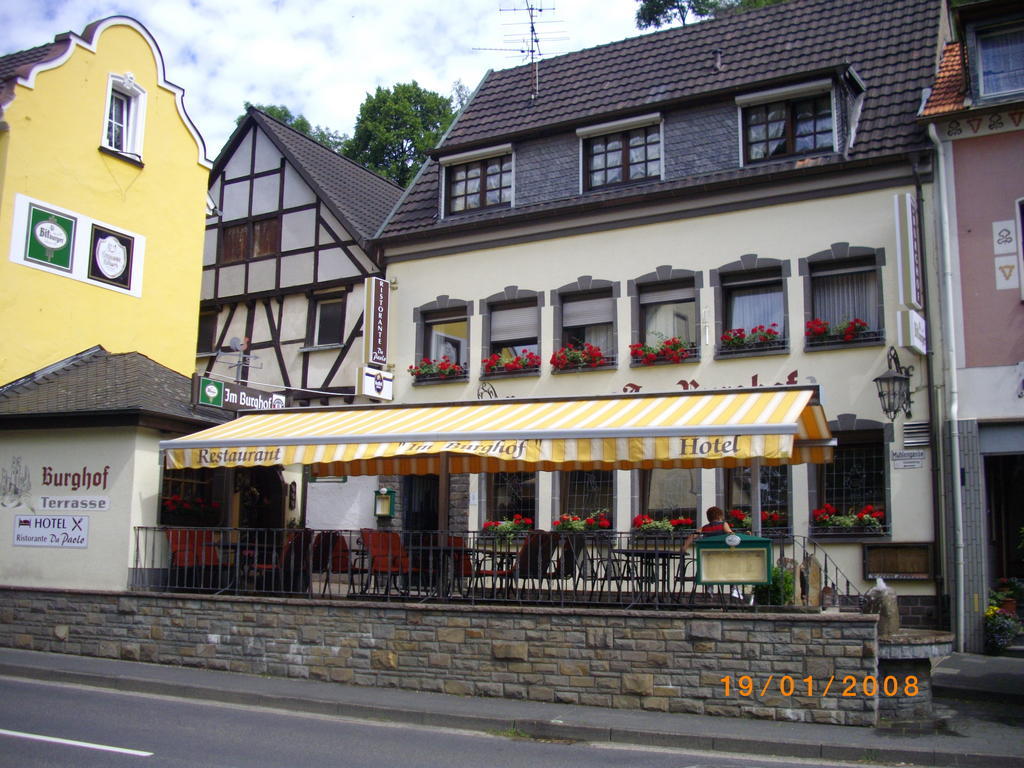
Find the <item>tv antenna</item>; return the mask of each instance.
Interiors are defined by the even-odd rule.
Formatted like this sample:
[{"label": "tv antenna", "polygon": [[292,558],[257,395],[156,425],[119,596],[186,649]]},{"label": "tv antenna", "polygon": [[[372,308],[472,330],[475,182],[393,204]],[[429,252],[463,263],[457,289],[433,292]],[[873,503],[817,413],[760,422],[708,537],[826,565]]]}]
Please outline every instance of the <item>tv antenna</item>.
[{"label": "tv antenna", "polygon": [[237,337],[232,337],[229,342],[229,346],[232,352],[237,353],[237,359],[233,362],[228,363],[228,367],[236,370],[236,374],[240,375],[243,367],[254,369],[262,369],[263,365],[259,360],[259,356],[251,354],[246,354],[250,346],[250,341],[248,337],[241,339]]},{"label": "tv antenna", "polygon": [[[527,21],[510,23],[505,26],[516,27],[514,31],[505,34],[505,44],[518,47],[492,48],[477,48],[473,50],[488,50],[505,51],[522,57],[532,66],[531,100],[536,98],[539,92],[539,61],[546,54],[541,49],[541,34],[538,30],[539,25],[558,22],[540,20],[541,14],[554,12],[555,8],[553,3],[547,3],[542,0],[525,0],[520,4],[515,4],[510,7],[499,7],[501,13],[527,13]],[[546,34],[544,43],[567,40],[569,36],[555,37]],[[523,27],[527,27],[524,35]]]}]

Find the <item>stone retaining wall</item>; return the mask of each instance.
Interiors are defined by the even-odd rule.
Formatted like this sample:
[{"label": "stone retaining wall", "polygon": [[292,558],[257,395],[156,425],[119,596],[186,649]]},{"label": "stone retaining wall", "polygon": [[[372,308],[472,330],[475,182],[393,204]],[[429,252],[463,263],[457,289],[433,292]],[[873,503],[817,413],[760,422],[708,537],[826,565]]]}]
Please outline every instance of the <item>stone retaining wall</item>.
[{"label": "stone retaining wall", "polygon": [[[0,588],[0,646],[374,686],[609,707],[864,726],[875,725],[878,697],[839,695],[842,678],[860,680],[877,674],[876,616],[856,614],[768,614],[674,611],[646,611],[412,604],[156,594],[80,592]],[[835,681],[827,695],[822,695],[830,678]]]}]

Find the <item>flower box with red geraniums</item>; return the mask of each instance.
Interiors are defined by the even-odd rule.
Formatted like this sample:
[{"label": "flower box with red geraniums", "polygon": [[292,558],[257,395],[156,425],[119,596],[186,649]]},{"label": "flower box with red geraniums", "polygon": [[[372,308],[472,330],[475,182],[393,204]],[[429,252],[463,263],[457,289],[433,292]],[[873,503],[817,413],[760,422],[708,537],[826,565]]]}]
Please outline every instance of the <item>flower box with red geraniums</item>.
[{"label": "flower box with red geraniums", "polygon": [[642,535],[675,535],[692,532],[694,524],[694,519],[683,517],[671,519],[655,519],[644,513],[633,518],[632,523],[632,530],[634,534]]},{"label": "flower box with red geraniums", "polygon": [[757,325],[747,331],[743,328],[736,328],[725,331],[720,337],[719,353],[733,353],[769,349],[777,349],[784,345],[784,340],[779,331],[777,322],[769,325]]},{"label": "flower box with red geraniums", "polygon": [[532,529],[534,525],[533,519],[517,513],[511,518],[498,521],[488,521],[483,523],[483,534],[495,537],[500,540],[509,541],[515,538],[518,534]]},{"label": "flower box with red geraniums", "polygon": [[883,339],[884,335],[882,331],[874,331],[870,330],[867,322],[859,318],[855,318],[842,324],[833,326],[826,321],[815,318],[806,322],[805,329],[805,338],[808,346],[842,345],[858,341],[878,341]]},{"label": "flower box with red geraniums", "polygon": [[[790,533],[788,517],[785,512],[764,509],[761,513],[761,536],[784,536]],[[737,509],[729,511],[727,521],[733,529],[752,530],[752,521],[751,514]]]},{"label": "flower box with red geraniums", "polygon": [[611,529],[612,525],[606,514],[606,510],[597,510],[584,517],[577,515],[563,514],[552,523],[553,530],[560,532],[591,532]]},{"label": "flower box with red geraniums", "polygon": [[164,512],[162,519],[164,524],[186,525],[191,524],[216,525],[221,523],[221,505],[218,501],[208,500],[201,497],[183,497],[179,494],[173,494],[163,500],[162,505]]},{"label": "flower box with red geraniums", "polygon": [[613,365],[614,361],[603,355],[601,348],[586,342],[581,348],[570,345],[564,346],[553,354],[550,359],[550,364],[557,370],[576,370]]},{"label": "flower box with red geraniums", "polygon": [[448,356],[444,356],[438,360],[433,360],[425,357],[416,364],[408,367],[408,372],[419,381],[455,379],[466,377],[467,371],[462,365],[452,362]]},{"label": "flower box with red geraniums", "polygon": [[634,365],[650,366],[659,362],[680,363],[694,355],[695,346],[688,345],[676,337],[662,341],[655,345],[636,343],[629,346],[631,358]]},{"label": "flower box with red geraniums", "polygon": [[840,514],[833,505],[826,503],[820,508],[812,511],[812,533],[816,535],[843,534],[878,535],[886,533],[886,520],[885,511],[870,504],[865,505],[857,512],[854,507],[844,514]]},{"label": "flower box with red geraniums", "polygon": [[495,375],[506,373],[535,372],[539,370],[542,360],[540,356],[532,352],[526,352],[513,357],[503,356],[499,353],[495,353],[481,361],[484,375]]}]

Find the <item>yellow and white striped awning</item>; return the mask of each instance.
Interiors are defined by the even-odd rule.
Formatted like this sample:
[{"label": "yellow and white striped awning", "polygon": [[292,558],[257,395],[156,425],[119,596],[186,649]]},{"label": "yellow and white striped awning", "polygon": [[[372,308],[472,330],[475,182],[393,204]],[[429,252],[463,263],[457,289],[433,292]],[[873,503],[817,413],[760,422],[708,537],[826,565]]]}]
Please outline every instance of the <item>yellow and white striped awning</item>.
[{"label": "yellow and white striped awning", "polygon": [[694,393],[615,396],[580,399],[516,400],[433,405],[351,407],[346,409],[277,411],[249,415],[182,438],[160,442],[167,469],[306,464],[319,475],[439,474],[443,455],[451,473],[740,466],[759,460],[763,465],[830,462],[834,443],[815,388],[781,387]]}]

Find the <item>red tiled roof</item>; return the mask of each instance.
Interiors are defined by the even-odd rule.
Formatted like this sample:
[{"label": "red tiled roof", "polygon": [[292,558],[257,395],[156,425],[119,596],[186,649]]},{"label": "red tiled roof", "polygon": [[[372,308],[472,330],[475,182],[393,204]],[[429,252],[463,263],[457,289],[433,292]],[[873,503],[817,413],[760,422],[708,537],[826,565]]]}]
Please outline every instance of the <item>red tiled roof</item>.
[{"label": "red tiled roof", "polygon": [[963,109],[966,93],[966,71],[963,58],[963,48],[961,42],[950,42],[945,46],[937,75],[930,95],[921,113],[921,117],[934,117]]}]

